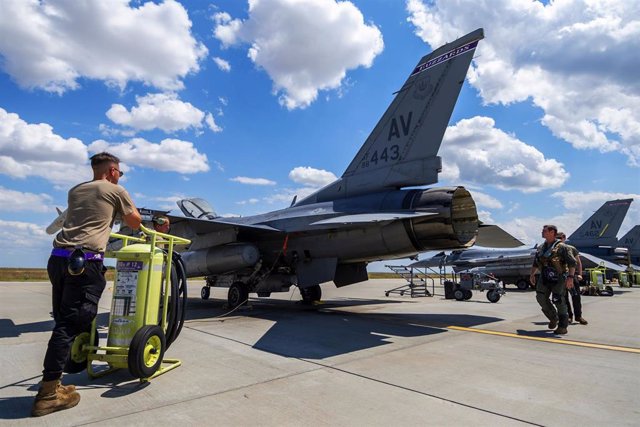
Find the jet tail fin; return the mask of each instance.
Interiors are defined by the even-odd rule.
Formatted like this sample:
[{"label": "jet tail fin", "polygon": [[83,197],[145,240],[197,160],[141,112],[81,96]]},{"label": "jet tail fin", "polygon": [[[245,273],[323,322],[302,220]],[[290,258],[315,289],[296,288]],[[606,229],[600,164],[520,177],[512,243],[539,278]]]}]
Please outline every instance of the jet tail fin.
[{"label": "jet tail fin", "polygon": [[632,229],[619,239],[618,244],[623,247],[628,248],[630,252],[637,253],[635,252],[640,252],[640,225],[635,225]]},{"label": "jet tail fin", "polygon": [[437,155],[444,134],[478,43],[485,36],[481,28],[435,50],[420,60],[340,179],[303,200],[299,204],[313,203],[378,191],[437,183],[442,160]]},{"label": "jet tail fin", "polygon": [[591,217],[569,236],[567,240],[571,245],[578,246],[615,246],[618,242],[616,237],[633,199],[619,199],[605,202]]}]

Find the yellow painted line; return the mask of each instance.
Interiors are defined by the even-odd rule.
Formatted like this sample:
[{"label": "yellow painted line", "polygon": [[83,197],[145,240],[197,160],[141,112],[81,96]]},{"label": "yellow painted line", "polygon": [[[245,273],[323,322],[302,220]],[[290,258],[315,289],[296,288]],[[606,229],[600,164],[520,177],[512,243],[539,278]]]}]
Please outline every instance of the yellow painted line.
[{"label": "yellow painted line", "polygon": [[610,224],[606,224],[602,231],[599,235],[598,237],[602,237],[602,236],[605,232],[607,229],[609,225]]},{"label": "yellow painted line", "polygon": [[616,351],[634,353],[640,354],[640,348],[636,348],[601,344],[592,343],[553,338],[537,337],[504,332],[455,326],[446,326],[447,329],[470,332],[501,336],[529,340],[554,343],[569,345],[592,348]]}]

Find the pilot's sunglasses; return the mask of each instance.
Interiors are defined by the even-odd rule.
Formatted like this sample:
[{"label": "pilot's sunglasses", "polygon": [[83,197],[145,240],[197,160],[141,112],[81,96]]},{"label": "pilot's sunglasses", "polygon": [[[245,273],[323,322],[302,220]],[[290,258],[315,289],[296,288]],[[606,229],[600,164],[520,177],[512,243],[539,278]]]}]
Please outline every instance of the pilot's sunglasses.
[{"label": "pilot's sunglasses", "polygon": [[114,167],[113,167],[110,169],[116,170],[119,174],[119,175],[121,178],[124,174],[124,172]]},{"label": "pilot's sunglasses", "polygon": [[163,225],[168,221],[164,218],[156,218],[152,221],[159,225]]}]

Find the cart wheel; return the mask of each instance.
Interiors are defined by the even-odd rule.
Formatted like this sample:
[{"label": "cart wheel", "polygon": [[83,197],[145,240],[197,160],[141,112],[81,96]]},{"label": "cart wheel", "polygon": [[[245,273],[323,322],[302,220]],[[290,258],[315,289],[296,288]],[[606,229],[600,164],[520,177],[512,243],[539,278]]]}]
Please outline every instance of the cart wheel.
[{"label": "cart wheel", "polygon": [[128,355],[128,368],[131,375],[137,378],[149,378],[160,368],[164,354],[166,341],[164,332],[160,326],[154,325],[146,325],[137,331],[130,344]]},{"label": "cart wheel", "polygon": [[471,290],[469,289],[464,289],[464,300],[468,300],[471,299],[473,294]]},{"label": "cart wheel", "polygon": [[240,281],[232,283],[229,289],[228,294],[228,306],[232,309],[237,307],[240,305],[245,304],[248,299],[248,292],[247,285]]},{"label": "cart wheel", "polygon": [[388,297],[389,296],[389,292],[385,292],[385,296]]},{"label": "cart wheel", "polygon": [[517,288],[522,291],[524,291],[528,289],[530,285],[530,284],[527,280],[523,279],[520,279],[516,284]]},{"label": "cart wheel", "polygon": [[201,298],[204,300],[208,300],[210,296],[210,287],[208,286],[203,286],[201,290]]},{"label": "cart wheel", "polygon": [[610,286],[605,286],[606,295],[609,296],[613,296],[614,294],[613,288]]},{"label": "cart wheel", "polygon": [[491,290],[487,292],[486,296],[488,300],[492,303],[495,303],[499,301],[501,297],[500,293],[495,290]]},{"label": "cart wheel", "polygon": [[[84,345],[88,345],[90,340],[90,332],[85,332],[78,335],[73,342],[67,361],[64,368],[64,372],[72,374],[84,371],[87,367],[87,360],[89,351],[82,348]],[[98,346],[99,340],[98,334],[96,330],[94,341],[94,346]]]},{"label": "cart wheel", "polygon": [[454,289],[453,297],[458,301],[463,301],[465,297],[465,293],[463,289],[459,288],[455,290]]}]

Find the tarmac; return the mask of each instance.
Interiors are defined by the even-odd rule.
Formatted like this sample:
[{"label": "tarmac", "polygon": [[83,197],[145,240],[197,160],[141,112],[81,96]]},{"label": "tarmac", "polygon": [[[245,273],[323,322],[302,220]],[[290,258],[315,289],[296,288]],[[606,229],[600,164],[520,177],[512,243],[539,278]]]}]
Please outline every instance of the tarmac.
[{"label": "tarmac", "polygon": [[[225,289],[214,289],[209,300],[200,300],[201,282],[190,282],[187,319],[181,334],[165,356],[181,359],[183,365],[144,384],[132,378],[126,369],[91,381],[85,372],[65,376],[64,382],[76,384],[82,397],[77,407],[40,418],[28,417],[40,378],[42,361],[53,323],[50,317],[50,284],[0,282],[0,424],[16,426],[134,425],[311,426],[409,426],[420,425],[507,426],[528,425],[565,426],[640,425],[640,288],[616,288],[614,297],[583,296],[583,311],[589,325],[572,324],[566,336],[554,336],[538,306],[533,291],[509,290],[498,303],[491,303],[477,290],[469,301],[447,300],[437,285],[434,297],[385,296],[385,291],[404,284],[403,279],[370,281],[337,289],[331,283],[323,284],[323,303],[312,307],[300,304],[297,289],[268,298],[251,297],[248,306],[227,315]],[[100,302],[98,321],[104,345],[111,298],[110,283]]]}]

